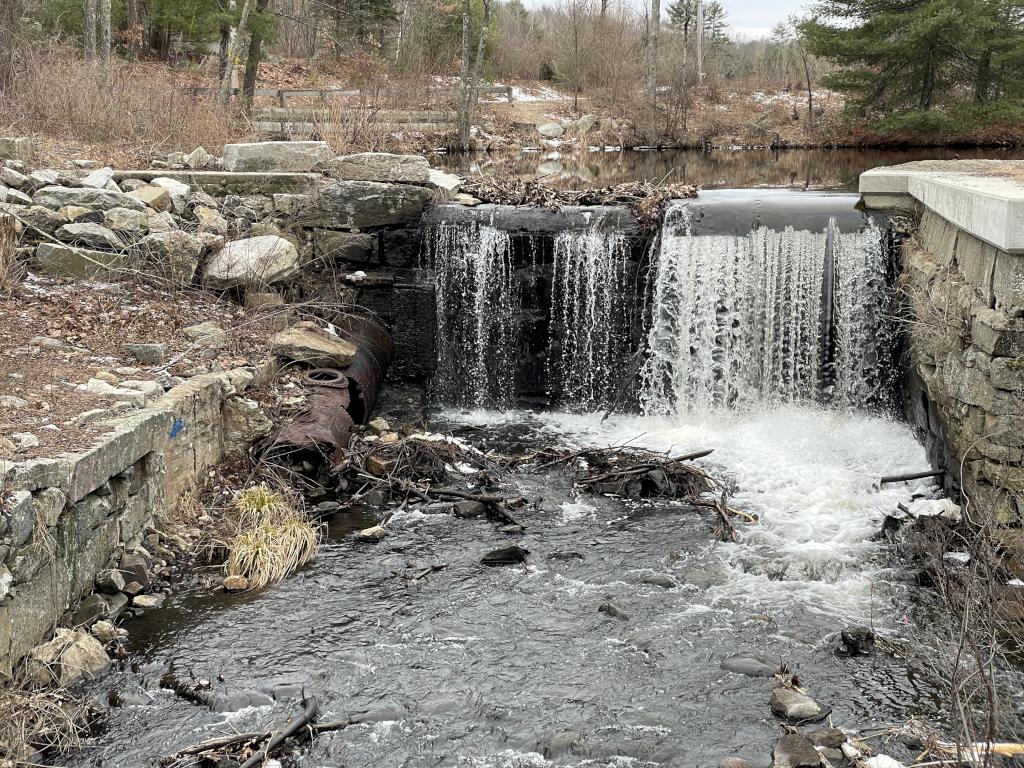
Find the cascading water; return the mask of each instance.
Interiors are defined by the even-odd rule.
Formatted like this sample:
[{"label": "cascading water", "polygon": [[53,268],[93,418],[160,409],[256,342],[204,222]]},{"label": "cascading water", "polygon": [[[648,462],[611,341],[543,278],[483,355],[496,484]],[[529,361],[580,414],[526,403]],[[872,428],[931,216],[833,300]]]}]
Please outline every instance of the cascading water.
[{"label": "cascading water", "polygon": [[621,231],[606,232],[594,226],[585,230],[560,232],[555,238],[552,273],[551,328],[547,373],[550,391],[558,392],[560,405],[574,409],[593,410],[607,405],[621,379],[629,351],[630,309],[627,305],[626,283],[628,274],[629,240]]},{"label": "cascading water", "polygon": [[473,407],[506,407],[514,401],[516,381],[515,374],[519,340],[518,323],[519,300],[512,262],[511,239],[508,233],[486,224],[451,224],[442,222],[436,226],[429,244],[429,256],[436,273],[438,360],[434,384],[436,395],[442,402]]},{"label": "cascading water", "polygon": [[641,405],[646,412],[663,414],[810,401],[825,397],[835,404],[862,406],[876,394],[883,378],[878,356],[871,353],[885,329],[885,251],[880,230],[873,225],[860,232],[840,233],[831,226],[823,231],[758,228],[745,235],[694,235],[688,205],[680,202],[668,211],[654,268],[652,317],[646,358],[641,374]]}]

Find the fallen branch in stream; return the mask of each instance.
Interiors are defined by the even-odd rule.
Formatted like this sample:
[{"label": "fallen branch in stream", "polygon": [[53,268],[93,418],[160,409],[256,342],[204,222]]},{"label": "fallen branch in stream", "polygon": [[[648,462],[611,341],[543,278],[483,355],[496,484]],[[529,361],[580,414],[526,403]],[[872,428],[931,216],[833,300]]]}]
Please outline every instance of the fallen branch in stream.
[{"label": "fallen branch in stream", "polygon": [[319,702],[315,697],[310,697],[304,701],[303,711],[280,729],[239,733],[216,737],[191,745],[160,761],[165,768],[184,768],[188,766],[220,765],[224,759],[229,757],[236,761],[244,759],[239,768],[255,768],[264,764],[273,752],[282,746],[288,739],[302,735],[312,736],[320,733],[342,729],[357,722],[353,717],[322,724],[313,723],[318,714]]}]

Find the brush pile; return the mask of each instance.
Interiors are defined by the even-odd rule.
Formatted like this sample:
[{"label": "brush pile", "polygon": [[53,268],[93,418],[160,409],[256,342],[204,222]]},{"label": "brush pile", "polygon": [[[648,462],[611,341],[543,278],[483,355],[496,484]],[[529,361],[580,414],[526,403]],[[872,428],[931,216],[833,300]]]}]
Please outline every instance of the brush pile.
[{"label": "brush pile", "polygon": [[719,522],[713,532],[721,541],[735,541],[737,534],[731,518],[737,515],[750,522],[757,521],[755,517],[728,506],[728,487],[693,462],[712,453],[710,449],[672,457],[666,454],[638,448],[622,447],[611,447],[573,452],[563,452],[549,449],[533,455],[529,460],[548,459],[540,468],[562,465],[569,465],[575,485],[590,493],[638,499],[657,497],[678,499],[691,506],[715,510]]},{"label": "brush pile", "polygon": [[91,724],[97,720],[99,712],[93,705],[59,688],[33,689],[24,684],[15,683],[0,693],[0,766],[33,765],[38,762],[39,753],[66,755],[79,749],[81,737],[87,734]]},{"label": "brush pile", "polygon": [[697,197],[696,186],[680,183],[658,184],[636,181],[605,187],[577,191],[556,189],[537,179],[525,180],[513,177],[499,179],[491,178],[470,179],[462,185],[462,190],[485,203],[516,206],[533,205],[556,211],[565,206],[625,205],[630,207],[641,227],[654,226],[660,219],[664,206],[671,200]]}]

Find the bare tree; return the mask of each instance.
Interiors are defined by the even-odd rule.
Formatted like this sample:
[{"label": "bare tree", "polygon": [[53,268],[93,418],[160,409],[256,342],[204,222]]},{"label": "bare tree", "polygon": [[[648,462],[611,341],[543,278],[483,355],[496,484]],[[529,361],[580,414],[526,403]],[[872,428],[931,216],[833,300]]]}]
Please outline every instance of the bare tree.
[{"label": "bare tree", "polygon": [[99,58],[105,73],[109,73],[111,48],[112,29],[111,28],[111,0],[99,0]]},{"label": "bare tree", "polygon": [[573,109],[578,110],[579,93],[585,83],[587,70],[588,35],[591,18],[590,0],[563,0],[558,7],[556,34],[552,37],[555,44],[552,56],[555,73],[561,81],[573,90]]},{"label": "bare tree", "polygon": [[0,8],[0,94],[13,89],[16,77],[18,41],[21,35],[21,0],[6,0]]},{"label": "bare tree", "polygon": [[[257,25],[253,30],[250,36],[249,46],[242,86],[242,94],[243,110],[247,115],[252,108],[258,76],[258,70],[262,55],[264,36],[262,25]],[[256,10],[257,14],[264,13],[270,0],[257,0]]]},{"label": "bare tree", "polygon": [[248,20],[252,12],[255,0],[244,0],[240,17],[238,24],[230,36],[230,41],[227,47],[227,64],[223,72],[220,91],[220,101],[225,104],[230,100],[232,89],[232,82],[234,71],[234,64],[242,47],[247,31]]},{"label": "bare tree", "polygon": [[484,54],[486,50],[490,22],[491,0],[483,0],[483,14],[475,61],[470,65],[471,0],[463,0],[462,17],[463,24],[462,37],[461,85],[458,108],[459,130],[458,140],[460,148],[464,151],[470,150],[470,141],[472,118],[477,101]]},{"label": "bare tree", "polygon": [[97,0],[85,0],[85,16],[84,20],[85,30],[85,44],[87,57],[91,60],[95,60],[97,51],[96,29],[97,27]]},{"label": "bare tree", "polygon": [[661,11],[660,0],[651,0],[651,15],[649,20],[648,39],[648,60],[647,83],[648,117],[647,115],[648,129],[651,138],[657,134],[657,50],[658,36],[661,20]]}]

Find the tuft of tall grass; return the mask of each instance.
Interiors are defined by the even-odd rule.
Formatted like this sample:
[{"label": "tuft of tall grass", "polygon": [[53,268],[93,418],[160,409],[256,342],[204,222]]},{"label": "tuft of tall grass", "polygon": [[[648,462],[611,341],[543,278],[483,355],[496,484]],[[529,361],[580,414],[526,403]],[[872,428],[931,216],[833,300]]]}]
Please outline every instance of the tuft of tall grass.
[{"label": "tuft of tall grass", "polygon": [[250,590],[260,589],[280,581],[311,560],[319,549],[320,527],[309,520],[284,493],[260,484],[239,492],[232,505],[238,521],[238,531],[229,545],[229,555],[223,569],[227,576],[244,576],[248,581]]},{"label": "tuft of tall grass", "polygon": [[0,297],[14,294],[24,275],[24,268],[17,258],[17,245],[18,241],[17,226],[17,220],[12,216],[0,213]]}]

